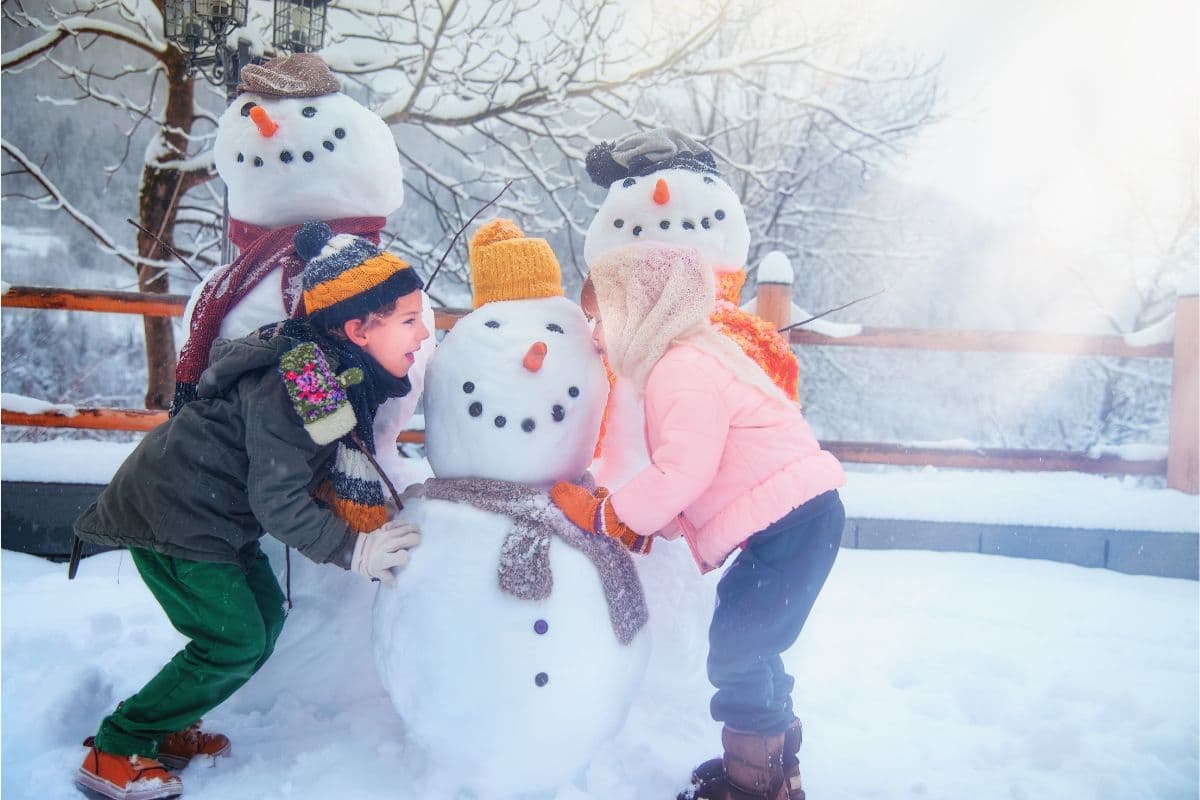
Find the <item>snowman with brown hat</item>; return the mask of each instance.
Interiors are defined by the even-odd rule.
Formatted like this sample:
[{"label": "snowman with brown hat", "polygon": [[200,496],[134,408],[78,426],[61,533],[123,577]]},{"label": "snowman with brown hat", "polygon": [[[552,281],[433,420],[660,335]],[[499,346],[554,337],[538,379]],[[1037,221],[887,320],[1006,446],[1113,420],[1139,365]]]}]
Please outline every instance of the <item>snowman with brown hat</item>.
[{"label": "snowman with brown hat", "polygon": [[[188,334],[179,356],[172,414],[195,397],[195,386],[215,338],[239,338],[266,324],[304,315],[300,277],[306,261],[297,253],[292,239],[306,221],[323,220],[335,234],[355,234],[378,244],[387,216],[400,207],[404,198],[403,174],[396,142],[383,119],[345,94],[327,64],[316,54],[296,53],[242,68],[237,97],[219,119],[214,147],[215,165],[228,190],[229,234],[240,254],[232,263],[213,270],[193,292],[183,318]],[[413,386],[409,395],[387,401],[376,415],[375,441],[391,444],[412,416],[422,391],[425,364],[436,345],[431,336],[418,352],[410,375]],[[393,445],[379,447],[379,461],[398,483],[405,483],[403,462]],[[433,312],[427,297],[423,297],[423,320],[430,331],[434,329]]]}]

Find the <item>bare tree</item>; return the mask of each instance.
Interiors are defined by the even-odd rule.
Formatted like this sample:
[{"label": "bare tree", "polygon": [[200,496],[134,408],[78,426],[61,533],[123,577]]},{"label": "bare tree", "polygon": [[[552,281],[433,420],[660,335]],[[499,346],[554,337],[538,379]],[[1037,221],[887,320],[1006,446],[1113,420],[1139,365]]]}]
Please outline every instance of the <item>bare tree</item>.
[{"label": "bare tree", "polygon": [[[5,140],[2,146],[11,163],[28,178],[21,189],[10,189],[16,182],[6,181],[5,196],[24,195],[47,207],[59,208],[94,237],[99,247],[136,270],[138,290],[153,293],[169,293],[169,271],[176,268],[154,237],[173,247],[181,199],[193,188],[209,180],[212,173],[209,158],[193,158],[201,149],[191,134],[198,119],[212,117],[197,109],[184,55],[161,39],[161,0],[151,4],[102,0],[98,2],[47,6],[44,13],[36,16],[21,2],[6,2],[3,7],[3,21],[29,32],[30,38],[2,55],[2,70],[7,76],[31,69],[54,70],[68,89],[55,100],[60,103],[98,103],[120,110],[131,121],[126,140],[131,141],[143,124],[152,128],[152,140],[142,164],[138,197],[129,204],[142,228],[155,234],[138,232],[134,253],[117,246],[119,237],[97,225],[87,213],[78,209],[26,152],[30,146]],[[170,320],[162,317],[144,317],[148,383],[145,401],[148,408],[166,408],[173,395],[175,346]],[[97,65],[96,50],[110,55],[113,47],[120,51],[119,66],[107,72]],[[118,170],[132,155],[128,146],[102,169],[110,175]],[[212,229],[212,213],[189,217],[195,227]],[[86,124],[80,130],[81,138],[90,135]],[[193,258],[205,248],[192,248]]]},{"label": "bare tree", "polygon": [[[927,68],[864,60],[834,67],[820,62],[826,42],[795,31],[771,30],[763,6],[724,0],[696,5],[688,16],[672,15],[669,25],[626,24],[627,5],[610,0],[403,3],[339,0],[329,8],[327,47],[321,53],[341,76],[345,90],[379,112],[392,127],[405,160],[408,201],[384,241],[416,264],[430,270],[462,224],[509,180],[515,183],[499,204],[535,233],[551,238],[569,272],[581,273],[582,238],[595,211],[584,169],[584,155],[595,142],[661,123],[692,130],[725,157],[746,199],[757,248],[773,246],[812,230],[812,220],[846,211],[846,181],[897,146],[907,131],[928,121],[933,94]],[[140,225],[182,250],[201,265],[214,265],[217,212],[208,144],[221,98],[188,78],[182,54],[161,40],[161,0],[45,0],[48,11],[32,13],[32,0],[7,0],[3,17],[26,34],[2,55],[5,75],[47,69],[62,77],[69,102],[107,105],[128,115],[130,140],[141,126],[154,128],[136,200]],[[31,140],[11,140],[3,146],[14,168],[5,180],[5,194],[24,194],[59,208],[92,233],[99,247],[137,268],[139,288],[167,292],[171,265],[151,237],[140,233],[135,252],[122,252],[115,236],[70,202]],[[148,406],[164,407],[171,397],[174,348],[167,323],[147,319]],[[461,295],[467,262],[462,239],[432,294]],[[108,72],[98,68],[96,46],[122,53]],[[269,6],[254,0],[249,28],[264,29]],[[136,156],[127,145],[106,167],[108,174]]]}]

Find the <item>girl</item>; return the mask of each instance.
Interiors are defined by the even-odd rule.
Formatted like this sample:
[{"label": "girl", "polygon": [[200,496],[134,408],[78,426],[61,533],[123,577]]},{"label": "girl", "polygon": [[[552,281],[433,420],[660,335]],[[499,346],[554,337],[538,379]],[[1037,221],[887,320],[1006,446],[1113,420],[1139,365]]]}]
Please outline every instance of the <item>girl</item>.
[{"label": "girl", "polygon": [[191,640],[160,672],[102,722],[77,773],[76,784],[89,795],[120,800],[154,800],[178,796],[184,789],[176,774],[196,755],[228,755],[228,737],[199,730],[200,717],[234,694],[268,659],[284,622],[284,596],[258,541],[265,530],[318,563],[331,563],[389,583],[420,539],[415,526],[389,521],[382,490],[365,452],[375,449],[371,434],[375,410],[385,399],[407,394],[413,354],[429,334],[421,320],[420,281],[405,263],[356,236],[333,234],[324,223],[309,223],[295,237],[296,249],[308,262],[303,274],[304,304],[310,317],[266,327],[244,339],[217,342],[198,387],[198,398],[144,438],[94,504],[74,524],[80,540],[129,547],[131,559],[175,628]]},{"label": "girl", "polygon": [[692,249],[633,244],[607,252],[591,264],[597,313],[596,338],[618,378],[631,381],[643,394],[650,465],[615,492],[600,488],[594,494],[570,484],[557,484],[551,498],[575,524],[590,532],[617,537],[632,549],[644,549],[645,538],[657,533],[672,539],[682,533],[702,573],[717,569],[735,549],[740,551],[719,582],[709,637],[708,675],[716,690],[710,705],[713,718],[723,724],[724,758],[706,762],[693,772],[693,787],[679,797],[788,800],[804,797],[799,776],[800,725],[791,708],[792,679],[784,670],[780,654],[794,643],[835,560],[844,524],[844,510],[836,490],[846,481],[839,462],[819,446],[799,410],[735,344],[714,330],[709,321],[714,302],[713,278]]}]

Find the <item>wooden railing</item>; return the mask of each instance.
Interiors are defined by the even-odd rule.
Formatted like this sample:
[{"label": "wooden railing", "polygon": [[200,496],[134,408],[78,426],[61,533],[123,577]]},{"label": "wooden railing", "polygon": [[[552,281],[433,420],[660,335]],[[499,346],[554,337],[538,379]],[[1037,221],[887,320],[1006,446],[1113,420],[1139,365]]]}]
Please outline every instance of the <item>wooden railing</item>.
[{"label": "wooden railing", "polygon": [[[1173,360],[1169,442],[1167,459],[1135,460],[1109,455],[1094,457],[1078,452],[1013,449],[952,449],[866,442],[822,441],[822,445],[846,462],[1027,471],[1074,471],[1103,474],[1166,475],[1170,487],[1194,494],[1200,493],[1200,351],[1197,340],[1197,296],[1180,297],[1176,312],[1176,335],[1173,342],[1140,346],[1128,344],[1122,337],[985,331],[891,328],[864,328],[854,336],[831,337],[804,330],[791,330],[788,334],[792,345],[889,348],[912,350],[964,352],[1018,352],[1130,358],[1160,358]],[[85,291],[13,286],[0,299],[3,307],[95,311],[181,317],[188,298],[180,295],[153,295],[125,292]],[[144,431],[153,428],[167,418],[164,411],[86,408],[71,416],[55,414],[24,414],[4,409],[0,423],[10,425]],[[759,308],[790,308],[790,288],[772,284],[759,284]],[[466,311],[442,308],[435,313],[437,329],[448,330]],[[399,441],[421,443],[424,431],[404,431]],[[772,301],[770,293],[787,288],[787,304]],[[781,328],[788,320],[772,320]]]}]

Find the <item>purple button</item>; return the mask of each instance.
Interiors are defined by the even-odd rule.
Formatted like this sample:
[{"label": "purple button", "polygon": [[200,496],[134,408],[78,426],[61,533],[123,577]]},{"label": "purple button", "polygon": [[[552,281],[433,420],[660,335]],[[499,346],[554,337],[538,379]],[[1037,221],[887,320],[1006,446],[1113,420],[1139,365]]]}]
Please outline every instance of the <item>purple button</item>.
[{"label": "purple button", "polygon": [[540,619],[535,622],[534,627],[535,632],[540,635],[547,633],[548,629],[548,623],[544,620]]},{"label": "purple button", "polygon": [[549,678],[547,673],[543,672],[539,672],[535,677],[535,682],[538,687],[545,686],[548,682]]}]

